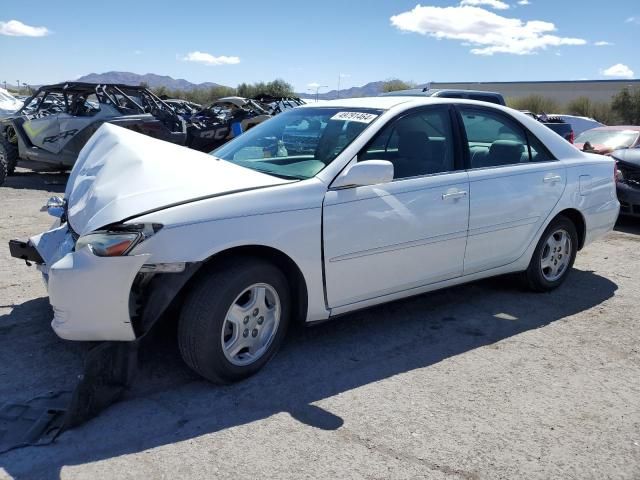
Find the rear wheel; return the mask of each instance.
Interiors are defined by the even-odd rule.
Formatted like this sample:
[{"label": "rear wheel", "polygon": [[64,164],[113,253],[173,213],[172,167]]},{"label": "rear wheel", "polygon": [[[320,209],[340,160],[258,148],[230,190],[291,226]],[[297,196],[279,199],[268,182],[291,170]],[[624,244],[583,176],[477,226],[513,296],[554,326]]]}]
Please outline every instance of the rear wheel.
[{"label": "rear wheel", "polygon": [[178,332],[179,347],[184,360],[196,372],[214,383],[228,383],[243,379],[255,373],[265,365],[278,350],[284,338],[290,315],[290,296],[288,283],[283,273],[276,267],[259,259],[245,258],[229,262],[205,273],[186,299],[180,316]]},{"label": "rear wheel", "polygon": [[577,252],[578,238],[575,226],[571,220],[563,216],[559,216],[551,222],[541,237],[532,257],[531,261],[525,275],[528,285],[533,291],[549,291],[555,289],[565,280],[573,266]]}]

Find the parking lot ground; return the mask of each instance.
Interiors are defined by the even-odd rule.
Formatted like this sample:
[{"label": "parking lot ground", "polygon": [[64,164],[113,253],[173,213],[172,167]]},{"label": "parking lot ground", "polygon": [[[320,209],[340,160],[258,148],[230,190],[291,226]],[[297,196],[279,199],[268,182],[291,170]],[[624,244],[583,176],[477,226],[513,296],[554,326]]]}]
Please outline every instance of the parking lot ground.
[{"label": "parking lot ground", "polygon": [[[79,428],[63,433],[53,445],[19,449],[0,455],[0,478],[76,479],[185,478],[552,479],[640,479],[640,329],[637,312],[640,299],[640,222],[623,220],[612,234],[580,251],[574,270],[563,287],[548,295],[523,292],[511,278],[499,278],[440,291],[353,314],[316,327],[291,331],[280,354],[259,375],[239,384],[222,387],[205,383],[182,365],[169,325],[158,331],[155,343],[145,350],[138,380],[122,401]],[[20,171],[0,189],[0,400],[24,401],[47,392],[72,388],[82,368],[82,359],[89,345],[59,340],[49,327],[51,315],[39,272],[9,257],[6,241],[39,233],[52,222],[40,208],[51,194],[63,192],[65,176]]]}]

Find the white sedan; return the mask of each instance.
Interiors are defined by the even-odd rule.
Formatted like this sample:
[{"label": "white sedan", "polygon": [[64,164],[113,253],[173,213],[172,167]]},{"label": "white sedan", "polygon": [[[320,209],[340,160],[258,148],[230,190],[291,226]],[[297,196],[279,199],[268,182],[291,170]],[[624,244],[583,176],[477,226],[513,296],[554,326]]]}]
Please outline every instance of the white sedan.
[{"label": "white sedan", "polygon": [[536,120],[506,107],[465,100],[407,97],[380,97],[340,100],[288,110],[245,133],[209,155],[166,143],[109,124],[101,127],[83,149],[69,179],[64,199],[50,209],[61,216],[59,226],[25,242],[11,241],[12,255],[38,263],[45,277],[54,314],[52,327],[60,337],[72,340],[134,341],[147,333],[169,306],[179,307],[178,344],[188,366],[214,382],[233,382],[255,373],[278,351],[291,321],[318,322],[359,309],[490,276],[519,272],[527,285],[539,292],[557,288],[569,276],[577,251],[612,229],[618,215],[613,159],[581,152]]}]

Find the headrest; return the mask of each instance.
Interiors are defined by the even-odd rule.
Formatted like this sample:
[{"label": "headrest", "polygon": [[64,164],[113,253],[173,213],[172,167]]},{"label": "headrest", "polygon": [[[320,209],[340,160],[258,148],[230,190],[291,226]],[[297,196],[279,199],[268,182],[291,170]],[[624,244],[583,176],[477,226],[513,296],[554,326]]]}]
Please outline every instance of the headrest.
[{"label": "headrest", "polygon": [[413,156],[422,154],[426,148],[429,141],[428,135],[423,131],[406,131],[402,132],[399,132],[399,136],[398,151],[401,156]]},{"label": "headrest", "polygon": [[495,140],[492,144],[488,153],[492,156],[496,156],[496,155],[513,157],[518,156],[518,157],[523,153],[524,149],[524,145],[520,142],[512,140]]}]

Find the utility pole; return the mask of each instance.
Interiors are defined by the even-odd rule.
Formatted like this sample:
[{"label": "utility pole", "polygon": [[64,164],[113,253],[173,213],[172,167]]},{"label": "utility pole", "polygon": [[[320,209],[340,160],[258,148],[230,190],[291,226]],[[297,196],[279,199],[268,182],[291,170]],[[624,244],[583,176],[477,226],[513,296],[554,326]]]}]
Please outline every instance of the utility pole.
[{"label": "utility pole", "polygon": [[338,77],[338,81],[337,94],[338,100],[340,97],[340,85],[342,74],[339,73]]},{"label": "utility pole", "polygon": [[320,87],[321,88],[327,88],[329,87],[325,85],[321,85],[316,87],[316,104],[318,101],[318,97]]}]

